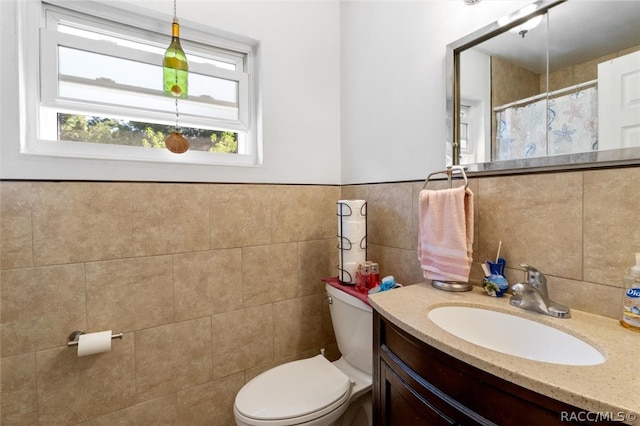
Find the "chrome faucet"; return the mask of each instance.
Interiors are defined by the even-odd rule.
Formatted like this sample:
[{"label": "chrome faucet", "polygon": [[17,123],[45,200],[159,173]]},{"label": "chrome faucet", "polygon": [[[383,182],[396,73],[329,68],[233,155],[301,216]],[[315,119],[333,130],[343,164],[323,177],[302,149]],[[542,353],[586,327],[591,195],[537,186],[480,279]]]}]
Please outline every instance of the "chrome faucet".
[{"label": "chrome faucet", "polygon": [[570,308],[552,301],[548,296],[547,283],[546,277],[537,269],[525,264],[520,264],[525,270],[525,282],[514,284],[511,289],[513,294],[510,299],[510,304],[524,309],[538,312],[560,318],[570,318]]}]

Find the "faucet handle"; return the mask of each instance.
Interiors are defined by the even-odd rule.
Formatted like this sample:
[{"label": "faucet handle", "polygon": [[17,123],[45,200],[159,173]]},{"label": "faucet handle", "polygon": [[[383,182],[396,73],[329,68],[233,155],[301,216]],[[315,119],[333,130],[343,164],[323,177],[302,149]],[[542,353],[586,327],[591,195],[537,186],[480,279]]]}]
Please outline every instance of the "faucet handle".
[{"label": "faucet handle", "polygon": [[519,265],[525,269],[525,282],[526,282],[536,288],[546,290],[547,278],[536,268],[523,263]]}]

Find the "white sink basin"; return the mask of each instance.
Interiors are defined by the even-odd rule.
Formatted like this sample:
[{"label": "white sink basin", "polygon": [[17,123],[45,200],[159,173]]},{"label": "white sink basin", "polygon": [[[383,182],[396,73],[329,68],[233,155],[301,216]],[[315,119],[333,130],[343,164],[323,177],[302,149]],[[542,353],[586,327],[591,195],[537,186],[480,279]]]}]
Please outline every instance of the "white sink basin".
[{"label": "white sink basin", "polygon": [[597,349],[580,339],[550,326],[510,314],[479,308],[460,306],[443,306],[431,310],[428,314],[429,319],[446,331],[462,339],[480,346],[506,354],[528,359],[556,364],[581,366],[590,365],[596,365],[604,362],[605,358]]}]

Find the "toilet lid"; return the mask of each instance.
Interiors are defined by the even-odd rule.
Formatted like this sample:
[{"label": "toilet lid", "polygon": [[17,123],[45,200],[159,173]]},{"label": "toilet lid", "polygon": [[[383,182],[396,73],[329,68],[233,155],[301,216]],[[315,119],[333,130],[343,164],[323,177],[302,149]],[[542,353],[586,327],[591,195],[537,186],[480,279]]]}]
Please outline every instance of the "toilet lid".
[{"label": "toilet lid", "polygon": [[280,420],[308,415],[314,412],[325,413],[329,410],[322,410],[334,404],[339,405],[344,402],[350,391],[350,379],[322,355],[311,358],[287,363],[269,370],[256,377],[245,385],[236,396],[235,407],[239,413],[249,418],[260,420]]}]

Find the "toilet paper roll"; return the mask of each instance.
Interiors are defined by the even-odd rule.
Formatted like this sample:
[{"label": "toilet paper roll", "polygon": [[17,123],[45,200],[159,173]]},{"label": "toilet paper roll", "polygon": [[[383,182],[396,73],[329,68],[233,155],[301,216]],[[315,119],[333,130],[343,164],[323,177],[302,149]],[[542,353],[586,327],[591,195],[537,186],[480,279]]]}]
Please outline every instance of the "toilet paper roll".
[{"label": "toilet paper roll", "polygon": [[362,218],[366,217],[366,200],[338,200],[337,205],[337,213],[339,217],[349,217],[353,219],[358,218]]},{"label": "toilet paper roll", "polygon": [[366,260],[366,250],[357,248],[353,248],[352,250],[342,250],[338,252],[339,260],[340,264],[355,263],[364,263]]},{"label": "toilet paper roll", "polygon": [[363,250],[367,248],[367,243],[366,234],[361,234],[345,236],[338,236],[338,249],[348,251],[356,249],[363,249]]},{"label": "toilet paper roll", "polygon": [[112,330],[105,331],[92,333],[86,333],[79,336],[78,343],[78,357],[111,351]]},{"label": "toilet paper roll", "polygon": [[339,253],[338,275],[340,281],[347,284],[355,284],[356,273],[358,265],[366,261],[366,250],[357,248],[353,248],[352,250],[341,250]]},{"label": "toilet paper roll", "polygon": [[358,263],[354,262],[348,262],[338,268],[338,277],[340,281],[344,284],[355,284],[356,278],[357,267]]},{"label": "toilet paper roll", "polygon": [[365,220],[358,221],[352,220],[344,220],[341,222],[339,222],[338,228],[339,236],[349,239],[353,244],[359,244],[360,240],[366,235],[367,231],[367,224]]}]

